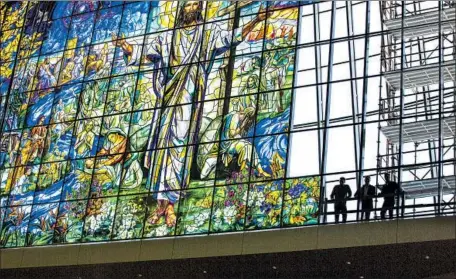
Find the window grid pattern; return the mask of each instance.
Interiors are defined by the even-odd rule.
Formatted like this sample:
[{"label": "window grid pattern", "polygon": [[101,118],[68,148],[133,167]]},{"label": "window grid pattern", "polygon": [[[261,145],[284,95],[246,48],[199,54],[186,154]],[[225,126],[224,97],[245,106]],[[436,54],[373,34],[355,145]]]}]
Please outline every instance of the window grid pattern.
[{"label": "window grid pattern", "polygon": [[286,179],[296,47],[300,9],[300,1],[248,1],[244,2],[218,1],[173,1],[131,2],[2,2],[0,7],[2,26],[2,61],[1,128],[1,246],[5,248],[81,242],[134,239],[272,228],[318,223],[319,177]]},{"label": "window grid pattern", "polygon": [[0,241],[3,248],[13,247],[204,234],[334,223],[336,207],[330,195],[342,175],[357,198],[346,199],[348,222],[365,221],[365,209],[360,195],[366,175],[375,187],[370,218],[379,220],[384,197],[381,190],[386,172],[405,190],[395,196],[393,219],[453,214],[455,206],[454,81],[454,1],[314,1],[192,1],[116,2],[0,3],[2,30],[1,60]]}]

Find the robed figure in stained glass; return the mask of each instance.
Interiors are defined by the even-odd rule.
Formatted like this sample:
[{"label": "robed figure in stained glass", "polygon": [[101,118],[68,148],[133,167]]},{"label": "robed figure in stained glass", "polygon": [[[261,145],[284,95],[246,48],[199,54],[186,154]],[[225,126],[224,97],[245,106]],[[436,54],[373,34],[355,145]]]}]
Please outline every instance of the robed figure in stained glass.
[{"label": "robed figure in stained glass", "polygon": [[[155,191],[158,191],[158,208],[149,221],[153,223],[158,222],[165,214],[167,226],[174,226],[176,219],[172,205],[178,201],[180,192],[172,190],[186,189],[190,182],[190,171],[195,153],[195,146],[190,144],[196,144],[202,111],[202,106],[200,102],[204,100],[208,75],[211,71],[212,61],[232,47],[242,42],[253,29],[266,18],[266,14],[261,10],[257,17],[243,26],[242,30],[236,30],[232,31],[224,30],[216,23],[204,24],[203,11],[203,3],[199,1],[181,2],[176,20],[176,30],[146,39],[142,52],[142,44],[136,42],[132,39],[117,40],[115,44],[122,50],[128,65],[150,64],[156,69],[157,75],[153,80],[153,89],[157,99],[162,100],[161,118],[157,117],[154,122],[158,123],[154,130],[157,136],[151,136],[148,149],[154,149],[146,159],[146,167],[152,169],[151,184]],[[113,40],[118,38],[113,35]]]}]

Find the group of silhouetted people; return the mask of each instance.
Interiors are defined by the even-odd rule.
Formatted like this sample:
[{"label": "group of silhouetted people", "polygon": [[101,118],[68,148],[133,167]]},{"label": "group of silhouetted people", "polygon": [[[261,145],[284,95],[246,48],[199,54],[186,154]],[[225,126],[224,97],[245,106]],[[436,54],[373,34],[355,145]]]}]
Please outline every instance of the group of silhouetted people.
[{"label": "group of silhouetted people", "polygon": [[[339,185],[336,185],[333,189],[330,197],[334,202],[335,222],[339,224],[339,216],[342,215],[342,221],[346,223],[347,217],[347,208],[346,203],[347,199],[351,198],[352,194],[351,188],[346,183],[345,185],[346,179],[342,176],[339,181]],[[402,192],[402,191],[398,183],[390,180],[389,174],[384,174],[385,184],[379,187],[381,191],[380,196],[384,198],[384,201],[381,210],[381,218],[386,219],[386,212],[388,212],[389,218],[393,218],[393,211],[395,204],[395,199],[396,195]],[[370,184],[370,177],[366,176],[364,179],[364,185],[357,190],[354,197],[359,199],[361,203],[362,214],[361,217],[362,220],[370,220],[371,211],[373,210],[373,200],[376,196],[376,188]]]}]

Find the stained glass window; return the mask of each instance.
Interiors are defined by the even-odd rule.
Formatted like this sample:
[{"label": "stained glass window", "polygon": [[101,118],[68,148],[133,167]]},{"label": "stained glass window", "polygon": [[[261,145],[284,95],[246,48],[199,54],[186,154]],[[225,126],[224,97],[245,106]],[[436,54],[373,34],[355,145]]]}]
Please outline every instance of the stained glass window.
[{"label": "stained glass window", "polygon": [[139,2],[78,1],[74,2],[24,2],[0,2],[1,37],[0,84],[1,91],[0,210],[0,243],[2,247],[12,247],[201,234],[312,224],[318,222],[319,178],[287,178],[287,165],[300,1],[161,1]]}]

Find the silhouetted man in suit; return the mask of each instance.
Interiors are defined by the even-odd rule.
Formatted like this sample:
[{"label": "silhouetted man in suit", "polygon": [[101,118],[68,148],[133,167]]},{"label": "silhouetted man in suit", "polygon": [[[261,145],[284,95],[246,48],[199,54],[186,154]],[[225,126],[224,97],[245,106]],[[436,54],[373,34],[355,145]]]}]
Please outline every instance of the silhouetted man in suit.
[{"label": "silhouetted man in suit", "polygon": [[375,187],[370,184],[370,178],[371,177],[367,176],[364,179],[364,184],[355,194],[355,198],[357,198],[361,201],[362,207],[362,212],[361,219],[369,221],[370,219],[370,214],[373,208],[373,198],[375,195]]},{"label": "silhouetted man in suit", "polygon": [[333,189],[330,197],[335,200],[335,219],[336,223],[339,223],[339,215],[342,214],[343,220],[344,224],[345,223],[347,218],[347,214],[346,199],[351,197],[352,193],[350,188],[349,186],[345,184],[345,178],[341,176],[340,180],[340,184],[335,186]]},{"label": "silhouetted man in suit", "polygon": [[385,180],[385,185],[381,186],[380,185],[381,191],[381,193],[384,197],[384,202],[381,211],[381,218],[384,219],[386,218],[386,211],[388,211],[390,220],[393,216],[393,211],[395,204],[395,195],[401,192],[402,191],[400,187],[397,182],[391,181],[390,182],[390,177],[388,173],[387,172],[384,176]]}]

